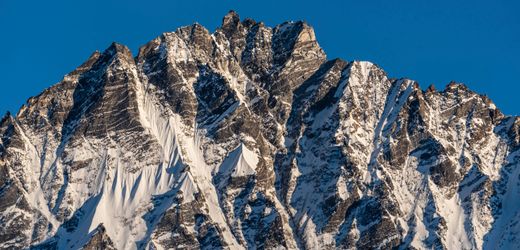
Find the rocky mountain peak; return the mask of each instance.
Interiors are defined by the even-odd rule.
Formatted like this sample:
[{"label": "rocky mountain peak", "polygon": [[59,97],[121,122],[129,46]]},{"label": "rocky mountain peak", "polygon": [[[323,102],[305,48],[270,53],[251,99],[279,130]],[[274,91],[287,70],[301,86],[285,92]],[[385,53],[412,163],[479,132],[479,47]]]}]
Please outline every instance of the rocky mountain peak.
[{"label": "rocky mountain peak", "polygon": [[116,42],[113,42],[103,53],[103,55],[110,56],[112,56],[120,54],[125,55],[130,55],[131,57],[131,52],[127,46],[120,44]]},{"label": "rocky mountain peak", "polygon": [[64,77],[62,81],[30,99],[14,117],[7,113],[0,121],[0,223],[0,249],[54,249],[58,248],[111,249],[215,248],[220,249],[294,249],[373,248],[456,249],[519,248],[518,242],[510,240],[518,235],[519,205],[508,200],[518,195],[520,168],[520,118],[503,115],[492,101],[461,84],[451,83],[441,92],[431,86],[424,92],[415,80],[390,78],[377,64],[362,61],[328,60],[310,25],[302,21],[288,22],[273,27],[247,18],[242,21],[236,12],[231,11],[222,19],[222,26],[212,33],[198,23],[164,33],[141,47],[136,58],[125,45],[114,43],[102,52],[96,51],[79,67]]},{"label": "rocky mountain peak", "polygon": [[71,82],[76,81],[77,81],[77,77],[81,75],[83,73],[88,70],[98,61],[100,56],[102,55],[101,52],[96,50],[97,51],[93,52],[85,62],[77,68],[65,76],[64,78],[68,78],[67,80]]},{"label": "rocky mountain peak", "polygon": [[11,114],[8,110],[5,115],[4,115],[0,121],[0,124],[4,124],[7,120],[12,118]]},{"label": "rocky mountain peak", "polygon": [[236,31],[239,25],[241,25],[239,15],[234,10],[230,10],[223,18],[221,27],[227,35],[231,34]]}]

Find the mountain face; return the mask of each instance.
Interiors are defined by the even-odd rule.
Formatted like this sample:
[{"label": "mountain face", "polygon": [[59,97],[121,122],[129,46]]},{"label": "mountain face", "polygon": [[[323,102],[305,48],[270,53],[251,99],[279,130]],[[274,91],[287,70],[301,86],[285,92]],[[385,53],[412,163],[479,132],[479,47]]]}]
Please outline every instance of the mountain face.
[{"label": "mountain face", "polygon": [[304,22],[287,22],[272,28],[250,19],[241,20],[234,11],[224,17],[222,25],[212,34],[198,23],[163,34],[141,47],[135,58],[126,46],[114,43],[103,52],[96,52],[82,65],[64,77],[62,81],[29,100],[16,115],[6,114],[0,122],[0,249],[165,249],[174,248],[197,249],[332,249],[336,248],[469,249],[516,249],[520,248],[520,163],[520,118],[503,115],[487,97],[474,93],[462,84],[451,83],[441,92],[432,87],[424,91],[413,80],[389,78],[376,64],[357,61],[329,60],[319,46],[312,28]]}]

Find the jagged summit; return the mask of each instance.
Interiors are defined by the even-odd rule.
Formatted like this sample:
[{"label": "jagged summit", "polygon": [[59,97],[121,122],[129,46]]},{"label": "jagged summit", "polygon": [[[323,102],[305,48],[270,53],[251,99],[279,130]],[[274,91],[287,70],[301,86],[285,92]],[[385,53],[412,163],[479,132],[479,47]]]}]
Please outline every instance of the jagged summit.
[{"label": "jagged summit", "polygon": [[135,57],[126,46],[114,43],[102,52],[96,51],[83,64],[37,96],[30,98],[15,116],[7,114],[0,123],[0,249],[97,249],[101,248],[130,249],[210,248],[215,249],[341,249],[360,248],[471,249],[518,248],[519,218],[520,205],[510,201],[519,194],[520,156],[520,118],[503,115],[488,97],[477,94],[462,84],[450,83],[440,92],[432,86],[423,91],[414,80],[391,78],[375,63],[337,59],[329,60],[317,41],[312,27],[304,22],[288,22],[272,27],[250,19],[242,19],[231,10],[222,20],[222,26],[212,33],[199,24],[181,27],[173,32],[166,32],[142,46]]},{"label": "jagged summit", "polygon": [[223,18],[221,28],[224,30],[232,31],[238,26],[240,22],[240,18],[238,14],[234,10],[230,10]]}]

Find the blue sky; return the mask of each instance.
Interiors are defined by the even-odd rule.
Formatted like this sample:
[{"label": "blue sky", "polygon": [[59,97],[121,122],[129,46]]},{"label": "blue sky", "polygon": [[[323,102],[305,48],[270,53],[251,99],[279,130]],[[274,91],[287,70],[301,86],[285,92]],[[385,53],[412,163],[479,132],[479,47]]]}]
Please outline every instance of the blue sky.
[{"label": "blue sky", "polygon": [[125,44],[135,53],[140,46],[164,32],[197,22],[205,26],[211,31],[220,25],[222,17],[231,9],[236,10],[242,18],[249,17],[273,26],[287,20],[305,20],[314,27],[320,44],[330,59],[338,57],[348,60],[369,60],[379,65],[392,77],[406,77],[417,80],[424,89],[433,82],[439,90],[452,80],[464,83],[477,92],[488,95],[505,114],[520,115],[520,81],[518,77],[520,71],[520,1],[513,0],[433,1],[411,0],[390,1],[386,0],[354,1],[341,0],[319,1],[273,1],[203,0],[123,1],[98,0],[82,1],[38,1],[0,0],[0,45],[2,52],[0,59],[0,113],[7,111],[16,112],[28,98],[57,82],[66,74],[82,63],[93,51],[106,49],[113,40]]}]

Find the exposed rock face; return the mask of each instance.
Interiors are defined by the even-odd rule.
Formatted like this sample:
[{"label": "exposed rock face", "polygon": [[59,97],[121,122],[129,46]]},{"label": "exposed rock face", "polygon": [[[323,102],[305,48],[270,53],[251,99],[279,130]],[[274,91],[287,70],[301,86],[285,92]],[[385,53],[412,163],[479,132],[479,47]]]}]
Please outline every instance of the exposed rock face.
[{"label": "exposed rock face", "polygon": [[441,92],[432,87],[424,91],[413,80],[389,78],[376,64],[356,61],[328,60],[316,40],[313,29],[305,22],[288,22],[272,28],[248,19],[242,21],[235,12],[224,16],[222,27],[211,33],[198,23],[163,34],[142,47],[135,58],[125,46],[114,43],[102,53],[97,52],[60,82],[30,100],[15,116],[7,114],[0,123],[0,248],[165,249],[169,248],[238,249],[284,249],[382,248],[449,249],[520,248],[520,203],[514,201],[520,194],[520,118],[503,115],[487,97],[474,93],[461,84],[451,83]]},{"label": "exposed rock face", "polygon": [[82,249],[89,250],[108,250],[115,249],[113,243],[110,238],[106,235],[106,230],[102,223],[91,233],[91,236],[89,240],[82,248]]}]

